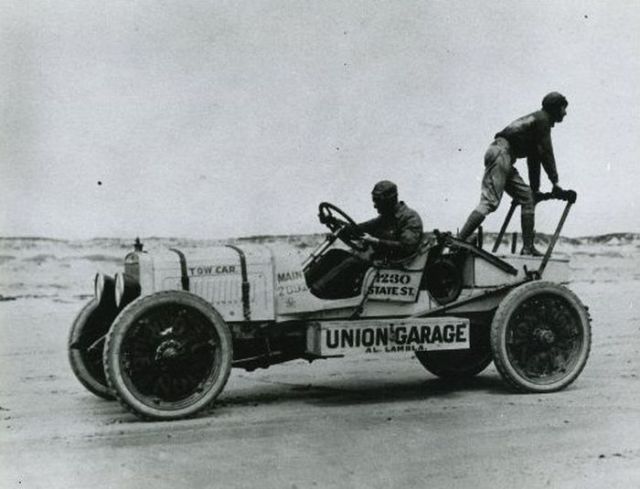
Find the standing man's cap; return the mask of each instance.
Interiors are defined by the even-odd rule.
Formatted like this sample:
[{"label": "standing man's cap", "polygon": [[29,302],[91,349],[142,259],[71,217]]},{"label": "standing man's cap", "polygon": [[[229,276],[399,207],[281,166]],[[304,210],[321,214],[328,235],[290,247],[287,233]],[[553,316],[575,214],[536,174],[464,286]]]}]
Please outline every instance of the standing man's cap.
[{"label": "standing man's cap", "polygon": [[375,198],[388,198],[397,197],[397,188],[396,184],[388,180],[384,180],[377,183],[374,187],[372,191],[372,196]]},{"label": "standing man's cap", "polygon": [[558,92],[551,92],[544,96],[542,103],[542,107],[545,108],[555,107],[562,106],[567,106],[568,102],[566,98]]}]

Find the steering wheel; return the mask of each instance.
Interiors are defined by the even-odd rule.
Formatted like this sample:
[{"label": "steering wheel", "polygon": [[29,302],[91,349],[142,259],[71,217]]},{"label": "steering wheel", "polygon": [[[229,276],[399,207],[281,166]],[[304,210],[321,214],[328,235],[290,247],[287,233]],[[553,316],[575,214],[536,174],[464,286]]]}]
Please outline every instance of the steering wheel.
[{"label": "steering wheel", "polygon": [[[328,227],[334,235],[346,244],[357,251],[364,251],[369,247],[364,243],[359,239],[362,234],[358,234],[357,225],[353,219],[338,207],[328,202],[322,202],[319,206],[319,216],[320,222]],[[341,219],[335,216],[334,213],[338,215]]]}]

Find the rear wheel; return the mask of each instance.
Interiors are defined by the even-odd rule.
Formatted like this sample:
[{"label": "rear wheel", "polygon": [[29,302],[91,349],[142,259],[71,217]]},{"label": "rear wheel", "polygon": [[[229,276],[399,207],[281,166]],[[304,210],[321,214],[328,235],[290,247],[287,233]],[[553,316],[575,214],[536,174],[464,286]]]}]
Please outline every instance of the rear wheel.
[{"label": "rear wheel", "polygon": [[515,389],[526,392],[550,392],[562,389],[570,384],[578,377],[585,365],[590,351],[591,337],[590,319],[587,310],[575,294],[564,286],[548,282],[534,281],[520,286],[510,292],[501,303],[496,312],[491,327],[491,345],[496,366],[503,378]]},{"label": "rear wheel", "polygon": [[199,297],[184,291],[164,291],[138,299],[127,306],[116,319],[107,338],[104,359],[108,382],[123,405],[142,418],[162,420],[172,420],[194,415],[212,403],[222,390],[229,376],[233,354],[231,334],[223,319],[211,305]]},{"label": "rear wheel", "polygon": [[103,365],[103,350],[105,337],[114,318],[115,313],[100,305],[94,297],[81,310],[75,318],[70,331],[68,343],[68,356],[71,368],[75,376],[86,389],[97,396],[107,400],[113,400],[114,397],[107,383]]},{"label": "rear wheel", "polygon": [[489,337],[489,327],[492,316],[492,312],[478,316],[471,320],[470,329],[470,344],[468,349],[460,350],[438,350],[422,352],[416,352],[416,357],[427,371],[441,378],[449,380],[462,380],[471,378],[477,375],[487,368],[492,363],[492,355]]}]

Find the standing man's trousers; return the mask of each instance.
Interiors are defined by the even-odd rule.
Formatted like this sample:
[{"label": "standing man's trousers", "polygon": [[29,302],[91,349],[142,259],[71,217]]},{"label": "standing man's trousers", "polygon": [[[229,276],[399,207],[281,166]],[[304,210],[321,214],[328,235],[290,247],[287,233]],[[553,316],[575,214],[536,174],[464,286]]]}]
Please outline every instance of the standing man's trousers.
[{"label": "standing man's trousers", "polygon": [[508,141],[503,138],[497,138],[491,144],[487,150],[484,158],[485,170],[482,181],[480,202],[474,210],[485,216],[497,209],[500,203],[502,196],[505,191],[521,205],[521,213],[526,214],[534,214],[534,201],[531,189],[523,180],[514,166],[515,159],[511,155]]}]

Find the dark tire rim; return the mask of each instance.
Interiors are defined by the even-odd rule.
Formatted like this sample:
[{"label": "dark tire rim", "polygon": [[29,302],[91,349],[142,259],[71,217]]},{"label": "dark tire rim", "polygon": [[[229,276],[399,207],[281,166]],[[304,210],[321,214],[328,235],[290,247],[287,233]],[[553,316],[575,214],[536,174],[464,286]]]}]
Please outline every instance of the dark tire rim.
[{"label": "dark tire rim", "polygon": [[82,363],[92,378],[102,386],[108,388],[106,377],[104,370],[103,357],[103,350],[106,333],[101,331],[96,334],[84,336],[79,340],[78,350]]},{"label": "dark tire rim", "polygon": [[584,333],[579,313],[567,299],[556,294],[542,293],[530,297],[517,306],[509,320],[506,333],[506,349],[509,362],[519,375],[532,383],[543,384],[551,384],[562,379],[572,372],[578,363],[584,340]]},{"label": "dark tire rim", "polygon": [[428,371],[437,376],[442,378],[463,380],[474,376],[480,373],[492,363],[492,355],[491,350],[480,350],[468,351],[466,350],[461,352],[425,352],[415,353],[422,364]]},{"label": "dark tire rim", "polygon": [[194,308],[176,304],[166,304],[151,308],[133,322],[124,335],[121,345],[120,366],[124,383],[139,401],[154,408],[173,410],[189,406],[202,398],[215,382],[222,369],[221,360],[221,339],[216,329],[207,317]]},{"label": "dark tire rim", "polygon": [[73,324],[69,341],[69,360],[71,364],[72,370],[80,382],[91,392],[102,398],[109,400],[113,399],[109,389],[105,373],[103,359],[103,350],[106,336],[114,316],[113,312],[105,309],[91,300],[80,313]]},{"label": "dark tire rim", "polygon": [[433,298],[441,305],[447,304],[456,300],[459,296],[462,290],[462,279],[458,268],[452,260],[445,258],[439,258],[433,263],[427,266],[425,272],[427,289]]}]

